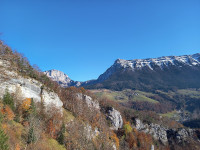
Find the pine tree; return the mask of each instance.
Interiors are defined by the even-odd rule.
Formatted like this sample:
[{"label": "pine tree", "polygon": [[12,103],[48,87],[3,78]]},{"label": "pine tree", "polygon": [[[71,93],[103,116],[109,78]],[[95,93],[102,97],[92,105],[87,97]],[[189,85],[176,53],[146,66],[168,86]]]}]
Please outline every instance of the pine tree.
[{"label": "pine tree", "polygon": [[57,139],[58,142],[63,145],[64,143],[64,134],[66,129],[65,128],[64,122],[59,133]]},{"label": "pine tree", "polygon": [[28,138],[27,142],[28,144],[33,143],[36,141],[35,133],[34,132],[34,128],[32,126],[29,130],[28,134]]},{"label": "pine tree", "polygon": [[[8,141],[8,137],[7,136],[1,128],[0,126],[0,150],[9,150],[9,147],[7,143]],[[0,125],[1,127],[1,123]]]},{"label": "pine tree", "polygon": [[31,112],[35,117],[37,113],[36,110],[35,101],[34,103],[33,99],[31,99],[31,104],[30,108]]},{"label": "pine tree", "polygon": [[13,96],[9,93],[7,89],[6,88],[5,95],[3,97],[3,101],[4,105],[9,105],[12,110],[14,111],[15,107],[14,108],[14,103]]}]

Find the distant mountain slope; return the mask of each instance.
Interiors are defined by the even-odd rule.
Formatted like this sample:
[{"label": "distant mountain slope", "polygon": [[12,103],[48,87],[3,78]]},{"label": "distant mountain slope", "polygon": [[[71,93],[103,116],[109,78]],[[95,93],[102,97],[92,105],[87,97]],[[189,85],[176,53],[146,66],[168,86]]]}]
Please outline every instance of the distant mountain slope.
[{"label": "distant mountain slope", "polygon": [[161,57],[157,58],[143,59],[125,60],[121,59],[117,59],[114,64],[101,75],[99,77],[94,83],[94,84],[86,86],[88,88],[104,88],[118,90],[127,89],[125,88],[132,89],[149,90],[160,89],[183,88],[200,88],[200,53],[198,53],[193,55],[175,56]]},{"label": "distant mountain slope", "polygon": [[50,70],[43,72],[54,81],[58,82],[62,87],[76,86],[80,86],[81,82],[71,80],[66,74],[60,71],[53,69],[55,70]]},{"label": "distant mountain slope", "polygon": [[151,90],[162,89],[166,90],[176,88],[200,88],[200,53],[191,55],[175,56],[168,56],[156,58],[143,59],[125,60],[121,59],[117,59],[114,64],[101,75],[99,77],[97,80],[92,80],[84,82],[80,82],[71,80],[67,75],[62,72],[57,70],[53,70],[45,71],[45,74],[49,77],[58,82],[61,86],[65,87],[74,86],[83,86],[90,89],[103,88],[116,90],[131,89],[135,89],[148,91]]},{"label": "distant mountain slope", "polygon": [[45,74],[54,81],[55,81],[61,85],[63,87],[68,87],[73,86],[77,87],[87,85],[91,83],[95,82],[95,80],[91,80],[83,82],[75,81],[70,79],[68,75],[61,71],[53,69],[54,70],[49,70],[44,72],[44,74]]}]

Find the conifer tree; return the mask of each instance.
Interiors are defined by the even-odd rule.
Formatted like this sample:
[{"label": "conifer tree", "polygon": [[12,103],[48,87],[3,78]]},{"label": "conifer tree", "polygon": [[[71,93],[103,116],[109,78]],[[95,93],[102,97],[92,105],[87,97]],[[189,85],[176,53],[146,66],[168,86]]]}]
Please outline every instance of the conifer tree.
[{"label": "conifer tree", "polygon": [[7,145],[8,139],[8,137],[7,136],[1,128],[1,124],[3,117],[3,116],[0,111],[0,150],[8,150],[9,148],[8,143]]},{"label": "conifer tree", "polygon": [[64,134],[66,129],[65,128],[64,122],[59,133],[57,139],[58,142],[63,145],[64,143]]},{"label": "conifer tree", "polygon": [[31,99],[31,104],[30,108],[31,112],[35,117],[37,113],[36,110],[35,101],[34,103],[33,99]]},{"label": "conifer tree", "polygon": [[31,127],[30,128],[28,134],[28,138],[27,142],[28,144],[33,143],[37,140],[36,139],[33,126]]},{"label": "conifer tree", "polygon": [[14,103],[13,96],[9,93],[7,89],[6,89],[5,93],[3,97],[3,101],[4,105],[9,105],[12,110],[14,111],[15,107],[14,108]]},{"label": "conifer tree", "polygon": [[9,150],[8,143],[7,145],[8,137],[7,136],[1,128],[0,129],[0,150]]}]

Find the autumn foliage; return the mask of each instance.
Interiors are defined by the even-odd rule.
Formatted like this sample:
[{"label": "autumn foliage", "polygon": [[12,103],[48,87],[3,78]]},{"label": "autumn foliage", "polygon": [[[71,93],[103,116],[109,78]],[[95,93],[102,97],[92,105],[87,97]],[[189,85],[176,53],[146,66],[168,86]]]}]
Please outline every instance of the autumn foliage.
[{"label": "autumn foliage", "polygon": [[117,147],[118,149],[120,145],[119,140],[119,139],[115,133],[113,131],[111,138],[112,139],[114,140]]},{"label": "autumn foliage", "polygon": [[6,105],[7,106],[3,106],[5,107],[1,109],[1,113],[5,116],[6,119],[7,117],[7,120],[13,120],[15,116],[15,115],[10,107]]},{"label": "autumn foliage", "polygon": [[31,105],[31,100],[33,99],[29,98],[27,98],[23,100],[22,107],[25,111],[29,110],[29,109]]}]

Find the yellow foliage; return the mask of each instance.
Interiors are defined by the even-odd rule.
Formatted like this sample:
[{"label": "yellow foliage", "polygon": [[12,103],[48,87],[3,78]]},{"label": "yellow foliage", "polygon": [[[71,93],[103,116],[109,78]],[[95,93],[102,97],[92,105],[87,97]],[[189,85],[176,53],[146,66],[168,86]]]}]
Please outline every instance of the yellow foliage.
[{"label": "yellow foliage", "polygon": [[49,147],[53,150],[66,150],[64,146],[60,145],[57,141],[53,139],[49,139],[48,142]]},{"label": "yellow foliage", "polygon": [[131,132],[132,132],[132,128],[129,122],[125,122],[124,126],[125,134],[127,134]]},{"label": "yellow foliage", "polygon": [[65,109],[63,109],[63,119],[65,123],[68,123],[74,120],[75,116],[74,118],[73,114]]},{"label": "yellow foliage", "polygon": [[12,131],[16,134],[14,134],[16,139],[21,140],[22,133],[24,129],[25,128],[21,125],[23,124],[18,123],[13,121],[12,124],[13,128],[12,126]]},{"label": "yellow foliage", "polygon": [[24,110],[28,110],[30,108],[31,104],[31,98],[27,98],[23,100],[22,107]]},{"label": "yellow foliage", "polygon": [[2,124],[2,127],[5,131],[8,127],[7,124],[3,123],[5,124]]}]

